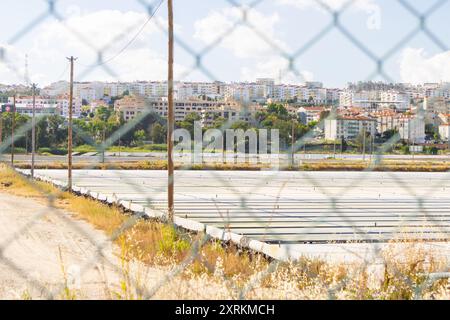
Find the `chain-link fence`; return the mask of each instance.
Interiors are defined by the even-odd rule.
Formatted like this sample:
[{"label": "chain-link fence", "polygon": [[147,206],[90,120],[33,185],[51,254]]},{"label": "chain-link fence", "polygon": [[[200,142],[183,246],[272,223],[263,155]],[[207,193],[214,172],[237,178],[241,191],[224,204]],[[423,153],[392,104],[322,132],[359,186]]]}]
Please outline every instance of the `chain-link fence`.
[{"label": "chain-link fence", "polygon": [[[8,248],[45,217],[54,216],[63,219],[69,231],[87,239],[94,247],[92,256],[83,256],[83,263],[77,266],[75,279],[100,263],[126,277],[120,285],[136,287],[138,297],[153,298],[166,286],[181,297],[189,297],[183,290],[195,292],[190,297],[229,297],[217,288],[227,287],[232,298],[273,297],[297,298],[309,296],[303,292],[305,286],[325,298],[347,297],[345,289],[358,298],[385,297],[405,297],[388,291],[408,291],[414,298],[426,298],[448,293],[445,283],[448,277],[447,257],[450,211],[446,192],[448,177],[446,173],[415,173],[379,172],[389,157],[385,154],[403,138],[398,134],[370,149],[370,162],[366,146],[371,144],[364,133],[363,155],[354,155],[365,164],[361,172],[317,172],[308,170],[308,159],[313,161],[316,169],[336,155],[336,142],[332,153],[309,155],[304,151],[327,121],[336,119],[333,111],[307,130],[285,114],[288,127],[265,133],[260,111],[252,113],[252,102],[234,101],[241,115],[250,114],[244,126],[241,119],[221,122],[208,137],[200,122],[181,124],[186,113],[178,115],[175,101],[176,124],[183,129],[177,138],[174,221],[178,235],[163,236],[156,245],[161,249],[168,240],[170,252],[189,252],[166,269],[150,280],[116,262],[105,251],[111,242],[121,243],[123,236],[132,237],[134,229],[146,218],[167,223],[167,194],[166,153],[152,150],[131,153],[128,145],[136,143],[135,151],[145,144],[146,131],[164,143],[166,122],[165,100],[152,101],[147,92],[131,92],[133,111],[109,101],[119,112],[102,119],[83,102],[81,107],[88,116],[74,120],[74,152],[73,193],[121,208],[126,219],[101,242],[60,211],[67,184],[67,169],[53,170],[66,163],[66,155],[46,155],[52,148],[66,143],[67,120],[43,114],[36,114],[37,143],[48,143],[36,157],[35,177],[59,187],[57,192],[29,178],[32,120],[16,114],[18,108],[7,99],[11,94],[30,95],[33,77],[52,78],[48,76],[31,75],[33,55],[24,59],[16,50],[20,42],[32,43],[34,35],[52,28],[59,28],[53,35],[69,39],[67,47],[83,55],[75,61],[75,82],[80,89],[83,81],[98,76],[120,85],[128,69],[118,60],[132,48],[138,52],[125,62],[135,69],[143,68],[150,75],[141,80],[152,81],[151,74],[167,62],[166,45],[168,32],[166,1],[137,1],[129,7],[147,14],[143,22],[142,15],[121,16],[111,9],[106,15],[131,20],[123,30],[97,30],[93,27],[79,28],[84,13],[82,6],[72,7],[80,16],[68,18],[59,11],[63,1],[36,1],[44,6],[39,14],[19,25],[9,26],[0,43],[0,64],[18,84],[5,90],[5,105],[14,109],[3,110],[0,154],[5,165],[21,167],[21,182],[47,201],[26,224],[1,239],[0,260],[5,269],[23,279],[45,298],[71,297],[67,282],[67,270],[62,268],[65,281],[52,286],[33,277],[8,257]],[[228,0],[218,6],[227,14],[220,16],[217,11],[204,12],[201,1],[192,5],[192,13],[183,12],[187,7],[175,0],[175,80],[178,85],[187,79],[206,79],[211,86],[220,86],[228,63],[234,70],[228,54],[217,55],[216,49],[239,50],[236,46],[256,46],[248,55],[238,52],[246,64],[259,49],[279,58],[271,71],[279,76],[280,83],[289,78],[304,83],[309,77],[302,68],[309,52],[325,58],[342,57],[337,51],[318,54],[314,48],[327,40],[337,46],[345,42],[354,57],[355,65],[349,66],[367,74],[366,80],[397,81],[389,68],[400,52],[416,37],[422,37],[445,54],[448,50],[441,15],[449,8],[448,0],[429,1],[422,11],[423,3],[401,0],[395,2],[396,10],[404,15],[394,19],[400,31],[374,48],[348,20],[352,10],[359,10],[367,20],[365,28],[382,29],[382,10],[377,1],[281,1],[258,0],[241,2]],[[211,251],[218,241],[237,256],[225,255],[226,259],[238,259],[238,265],[265,258],[245,281],[241,277],[221,272],[222,256]],[[266,153],[248,152],[245,139],[241,149],[225,133],[249,128],[248,123],[257,128],[256,149],[266,146]],[[269,19],[284,20],[284,13],[289,27],[301,35],[288,46],[266,27]],[[191,27],[185,14],[200,15],[212,14],[209,21],[203,20],[203,44],[190,40]],[[211,279],[191,283],[180,275],[204,268]],[[303,14],[298,20],[294,8],[310,9],[321,16],[315,24]],[[382,286],[371,291],[357,290],[369,285],[366,277],[375,277]],[[316,259],[338,264],[338,270],[321,268]],[[69,80],[69,68],[65,66],[54,80]],[[201,107],[215,102],[205,98],[197,110],[200,121],[205,115]],[[148,43],[164,52],[157,55],[144,51]],[[245,154],[243,158],[223,150],[232,141],[231,148]],[[107,96],[128,96],[129,88],[119,93],[102,91]],[[273,18],[260,14],[271,10],[283,12]],[[291,273],[281,261],[300,260],[291,265]],[[169,83],[161,81],[159,90],[166,92]],[[408,167],[413,160],[408,158],[398,165]],[[150,28],[157,39],[153,41],[145,31]],[[277,139],[282,130],[287,131],[279,145]],[[14,155],[19,144],[25,153]],[[146,59],[157,61],[144,68]],[[53,54],[49,54],[48,66],[54,62]],[[177,62],[194,61],[190,67]],[[436,27],[432,20],[437,16],[440,20]],[[109,18],[98,15],[90,19]],[[220,100],[220,107],[229,102]],[[324,276],[329,271],[331,279]]]}]

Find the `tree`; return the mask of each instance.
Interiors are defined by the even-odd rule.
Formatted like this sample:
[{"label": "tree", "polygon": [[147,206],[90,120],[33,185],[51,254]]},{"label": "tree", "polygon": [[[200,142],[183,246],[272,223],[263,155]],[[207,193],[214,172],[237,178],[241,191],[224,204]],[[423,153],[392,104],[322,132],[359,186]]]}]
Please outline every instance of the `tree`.
[{"label": "tree", "polygon": [[217,117],[214,121],[213,125],[212,127],[216,129],[219,129],[223,127],[227,120],[223,117]]},{"label": "tree", "polygon": [[144,130],[139,130],[135,132],[134,133],[134,141],[136,145],[141,146],[143,145],[146,138],[146,134]]},{"label": "tree", "polygon": [[201,120],[201,116],[196,113],[190,113],[188,114],[187,114],[184,120],[179,122],[176,124],[178,128],[185,129],[189,131],[192,137],[194,134],[194,123]]},{"label": "tree", "polygon": [[250,127],[249,123],[248,123],[244,121],[237,121],[233,123],[230,128],[234,130],[238,130],[241,129],[245,131],[246,131],[251,128]]},{"label": "tree", "polygon": [[324,110],[326,111],[322,111],[320,114],[320,120],[319,120],[320,122],[327,119],[330,115],[332,113],[328,110]]},{"label": "tree", "polygon": [[271,103],[272,104],[269,104],[267,108],[267,112],[270,114],[274,114],[280,117],[284,118],[288,117],[289,114],[287,110],[283,105]]},{"label": "tree", "polygon": [[386,141],[391,139],[392,137],[398,133],[398,131],[394,129],[390,130],[385,131],[382,135],[382,138]]},{"label": "tree", "polygon": [[165,127],[158,123],[157,123],[152,127],[151,134],[151,141],[152,139],[153,143],[160,144],[165,143],[166,139],[167,132]]},{"label": "tree", "polygon": [[[365,131],[361,131],[358,135],[355,140],[357,146],[360,147],[362,152],[366,152],[370,149],[370,145],[372,138],[370,132]],[[364,149],[365,146],[365,151]]]}]

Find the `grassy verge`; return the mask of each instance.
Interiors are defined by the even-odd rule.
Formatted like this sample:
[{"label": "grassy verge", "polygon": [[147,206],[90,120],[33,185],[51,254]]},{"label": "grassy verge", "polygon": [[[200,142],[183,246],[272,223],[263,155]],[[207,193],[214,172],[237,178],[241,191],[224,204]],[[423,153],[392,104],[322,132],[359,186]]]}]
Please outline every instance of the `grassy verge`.
[{"label": "grassy verge", "polygon": [[[249,290],[246,297],[260,299],[412,299],[420,289],[422,299],[450,299],[450,287],[447,279],[443,279],[427,284],[427,273],[448,271],[447,261],[435,257],[431,251],[418,250],[412,243],[410,249],[398,251],[390,250],[381,252],[384,262],[378,269],[378,277],[374,276],[375,272],[371,265],[355,264],[328,264],[318,260],[302,259],[294,263],[280,263],[272,272],[265,274],[260,273],[268,268],[270,261],[259,255],[214,241],[206,243],[201,249],[199,253],[182,275],[191,279],[205,279],[205,288],[213,283],[220,287],[230,288],[230,294],[224,298],[239,298],[239,290],[254,282],[254,288]],[[46,183],[40,182],[33,184],[4,165],[0,165],[0,192],[31,198],[44,203],[52,199],[51,205],[71,213],[77,218],[87,221],[110,236],[131,217],[127,213],[117,207],[107,205],[94,200],[61,191]],[[127,230],[115,240],[126,259],[138,259],[150,265],[176,266],[191,253],[193,240],[199,239],[199,235],[188,233],[157,221],[141,220],[133,227]]]},{"label": "grassy verge", "polygon": [[[132,153],[136,152],[140,153],[151,152],[166,152],[168,147],[164,144],[153,144],[151,145],[147,145],[135,147],[127,147],[121,146],[123,147],[113,146],[108,148],[107,151],[110,152],[115,152]],[[97,150],[94,146],[88,145],[82,145],[74,148],[74,152],[86,153],[91,152],[98,152],[98,148]]]}]

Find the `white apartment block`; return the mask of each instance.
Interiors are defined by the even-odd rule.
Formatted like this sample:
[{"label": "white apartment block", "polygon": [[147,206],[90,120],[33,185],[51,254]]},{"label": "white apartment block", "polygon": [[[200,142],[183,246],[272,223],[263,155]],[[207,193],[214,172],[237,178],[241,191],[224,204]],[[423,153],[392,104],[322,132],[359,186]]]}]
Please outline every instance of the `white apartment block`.
[{"label": "white apartment block", "polygon": [[205,108],[202,112],[202,127],[209,127],[213,126],[217,118],[222,118],[226,121],[234,122],[241,121],[250,122],[253,118],[256,109],[252,108],[242,109],[237,108],[237,106],[220,106],[207,110]]},{"label": "white apartment block", "polygon": [[103,98],[104,93],[103,95],[104,89],[103,84],[99,83],[74,83],[74,97],[79,99],[82,101],[91,102],[91,101]]},{"label": "white apartment block", "polygon": [[[56,101],[53,99],[41,97],[35,97],[35,113],[37,116],[44,115],[51,115],[60,114],[60,110],[58,108]],[[16,112],[23,115],[32,116],[33,112],[33,98],[30,96],[25,96],[21,97],[16,97],[15,105],[16,107]],[[12,105],[14,102],[14,98],[9,96],[8,100],[8,104]]]},{"label": "white apartment block", "polygon": [[[57,107],[60,112],[61,116],[65,118],[69,118],[69,109],[70,111],[69,102],[69,96],[67,95],[62,95],[64,96],[59,96],[55,98],[57,106]],[[81,116],[82,110],[82,103],[81,99],[75,97],[73,100],[72,110],[72,114],[73,118],[78,118]]]},{"label": "white apartment block", "polygon": [[[36,115],[60,115],[68,119],[69,113],[69,100],[68,96],[61,96],[54,98],[49,98],[45,97],[37,96],[35,100]],[[33,100],[32,96],[26,96],[22,97],[16,97],[16,109],[18,113],[26,115],[31,116],[33,111]],[[81,113],[81,101],[77,99],[74,99],[73,106],[73,117],[76,118],[80,117]],[[8,103],[11,104],[13,103],[13,97],[8,97]]]},{"label": "white apartment block", "polygon": [[[168,117],[168,102],[167,98],[151,99],[147,100],[138,96],[127,96],[122,99],[115,102],[115,110],[122,113],[125,121],[133,120],[138,115],[147,110],[154,112],[163,117]],[[188,114],[195,113],[201,117],[203,112],[212,111],[222,106],[231,107],[236,105],[233,103],[228,103],[204,100],[175,100],[174,105],[175,121],[183,121]]]},{"label": "white apartment block", "polygon": [[351,140],[356,138],[360,134],[364,132],[368,133],[372,136],[376,136],[376,120],[368,117],[358,116],[341,116],[337,118],[325,120],[325,139],[330,140],[336,140],[340,139]]},{"label": "white apartment block", "polygon": [[219,99],[223,97],[224,93],[224,84],[220,82],[215,82],[211,83],[207,82],[180,82],[175,84],[175,97],[180,100],[184,100],[189,99],[195,97],[205,96],[212,99]]},{"label": "white apartment block", "polygon": [[366,91],[356,92],[349,90],[345,90],[340,93],[339,102],[340,107],[356,107],[374,111],[384,108],[396,108],[397,110],[404,111],[408,110],[410,105],[410,99],[408,94],[395,91]]},{"label": "white apartment block", "polygon": [[[327,89],[323,88],[323,84],[319,82],[310,82],[303,85],[275,84],[274,79],[268,78],[261,78],[253,82],[226,83],[220,82],[174,82],[174,95],[176,99],[185,100],[202,97],[206,97],[213,100],[230,100],[243,103],[259,102],[264,103],[268,101],[284,102],[290,100],[295,100],[306,103],[323,104],[338,100],[339,89]],[[167,81],[136,81],[134,82],[80,82],[74,84],[74,96],[89,103],[89,102],[101,99],[106,96],[111,97],[123,96],[126,91],[133,95],[137,95],[148,98],[160,98],[167,97],[168,91],[168,86]],[[64,81],[60,81],[49,86],[43,89],[44,94],[50,97],[54,97],[59,95],[68,93],[69,87],[68,83]]]},{"label": "white apartment block", "polygon": [[449,141],[450,133],[450,124],[448,123],[447,123],[439,126],[439,133],[441,140],[445,141]]},{"label": "white apartment block", "polygon": [[323,112],[327,110],[325,107],[316,106],[318,107],[312,106],[314,107],[300,107],[297,112],[300,119],[303,124],[307,124],[315,121],[319,121],[322,113]]},{"label": "white apartment block", "polygon": [[[235,103],[229,102],[227,103],[214,101],[200,100],[175,100],[174,105],[175,121],[183,121],[188,114],[195,113],[202,117],[202,113],[214,110],[222,106],[229,107],[235,106]],[[168,113],[168,103],[167,99],[160,99],[156,100],[149,101],[149,108],[154,111],[163,117],[167,117]]]},{"label": "white apartment block", "polygon": [[272,93],[272,87],[266,85],[262,83],[234,83],[225,86],[224,97],[226,101],[234,101],[244,103],[249,103],[253,101],[265,101]]},{"label": "white apartment block", "polygon": [[373,117],[377,119],[377,129],[379,133],[383,133],[390,130],[394,130],[398,131],[402,139],[408,142],[413,143],[419,144],[425,142],[425,116],[420,112],[417,114],[411,114],[399,113],[392,110],[383,110],[372,114]]},{"label": "white apartment block", "polygon": [[417,144],[421,144],[425,142],[425,122],[423,116],[417,116],[403,115],[397,118],[396,127],[402,139],[411,143]]},{"label": "white apartment block", "polygon": [[429,113],[437,114],[442,113],[446,114],[450,114],[450,100],[442,97],[437,97],[433,98],[425,97],[424,100],[423,105],[423,109]]}]

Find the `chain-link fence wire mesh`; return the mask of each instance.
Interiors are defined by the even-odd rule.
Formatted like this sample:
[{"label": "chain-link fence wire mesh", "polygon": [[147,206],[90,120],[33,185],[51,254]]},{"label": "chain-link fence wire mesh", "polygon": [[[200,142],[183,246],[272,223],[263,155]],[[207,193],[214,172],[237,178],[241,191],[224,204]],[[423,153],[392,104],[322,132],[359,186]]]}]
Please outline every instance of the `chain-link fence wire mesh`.
[{"label": "chain-link fence wire mesh", "polygon": [[[438,10],[445,10],[446,0],[433,1],[427,10],[419,11],[407,0],[396,1],[404,10],[404,14],[414,18],[410,31],[392,46],[385,48],[384,54],[377,54],[345,24],[345,13],[357,4],[358,0],[343,1],[337,8],[331,1],[315,0],[311,2],[329,15],[329,23],[308,31],[309,39],[290,52],[257,27],[249,17],[258,7],[267,4],[268,0],[258,0],[244,3],[228,0],[224,4],[240,12],[240,16],[225,30],[221,30],[216,37],[202,48],[192,45],[176,32],[174,42],[176,49],[193,58],[194,64],[179,75],[175,81],[183,81],[195,73],[199,73],[211,81],[221,80],[212,67],[208,67],[205,62],[209,55],[238,28],[245,28],[264,43],[268,49],[285,60],[286,68],[280,72],[280,78],[292,73],[300,82],[305,80],[296,63],[318,43],[333,31],[338,33],[362,55],[369,59],[371,63],[367,65],[367,80],[381,78],[390,82],[394,82],[385,65],[418,34],[422,34],[444,52],[448,50],[442,35],[432,30],[428,23]],[[140,22],[116,35],[108,44],[98,47],[89,37],[67,23],[65,18],[58,10],[59,1],[49,0],[44,2],[48,7],[34,19],[15,30],[11,30],[11,38],[2,40],[5,45],[0,48],[0,63],[25,84],[29,84],[31,80],[28,74],[24,75],[17,61],[12,61],[8,49],[33,31],[46,20],[54,18],[63,26],[66,33],[73,36],[97,57],[92,63],[81,61],[76,62],[77,73],[75,81],[81,81],[100,68],[113,79],[121,80],[120,73],[115,71],[112,62],[126,51],[148,25],[156,26],[161,33],[167,36],[167,27],[162,19],[158,19],[166,1],[136,1],[147,14],[147,19],[144,24]],[[222,228],[231,232],[233,221],[233,210],[248,213],[254,223],[260,224],[259,233],[270,234],[272,221],[277,215],[282,201],[297,201],[281,195],[295,183],[294,178],[279,174],[291,166],[288,160],[272,165],[276,171],[262,175],[258,179],[242,183],[251,189],[251,195],[243,193],[241,186],[236,186],[234,179],[215,171],[209,173],[215,184],[221,186],[234,201],[200,194],[193,198],[195,206],[207,202],[207,210],[215,213],[222,221]],[[344,212],[357,209],[345,204],[345,199],[358,191],[375,176],[371,174],[382,164],[384,153],[401,140],[400,135],[395,135],[371,156],[369,166],[346,185],[334,189],[329,187],[329,182],[301,170],[297,177],[323,197],[325,205],[321,210],[332,214],[352,230],[353,242],[369,243],[373,259],[367,260],[360,256],[364,263],[361,268],[366,268],[375,260],[387,264],[381,252],[384,244],[390,240],[402,239],[401,223],[391,235],[392,239],[381,238],[369,232],[365,225],[359,225]],[[166,186],[152,186],[137,183],[131,176],[118,171],[111,171],[111,178],[119,179],[122,187],[139,196],[140,209],[113,233],[110,240],[114,240],[134,226],[151,210],[154,217],[165,219],[167,212],[160,200],[166,191]],[[75,123],[74,132],[78,139],[95,148],[99,157],[83,166],[84,170],[95,169],[99,163],[108,164],[110,168],[121,168],[111,157],[105,156],[105,152],[152,114],[152,110],[148,108],[133,119],[123,124],[100,143]],[[443,218],[428,206],[433,192],[445,184],[446,176],[436,180],[427,193],[420,194],[398,175],[392,173],[387,176],[413,200],[411,210],[440,232],[439,240],[448,240],[447,226],[441,223]],[[143,297],[150,298],[166,283],[171,281],[198,257],[202,247],[211,237],[205,234],[192,247],[192,253],[180,264],[157,283],[147,284],[141,293]],[[276,272],[279,262],[275,261],[263,271],[242,287],[232,284],[239,292],[238,297],[242,299],[269,274]],[[59,194],[47,194],[33,181],[23,177],[24,181],[46,197],[49,211],[37,212],[35,221],[46,214],[57,214],[53,201]],[[276,196],[270,194],[268,208],[259,209],[254,195],[267,196],[262,189],[272,182],[277,188]],[[416,297],[420,298],[425,290],[433,284],[433,280],[447,277],[446,266],[439,273],[425,276],[427,280],[416,289]],[[12,239],[2,239],[0,249],[1,261],[14,271],[20,274],[21,270],[6,258],[3,253],[11,241],[30,225],[15,233]],[[303,220],[307,222],[299,233],[313,234],[317,223],[328,224],[318,216]],[[314,138],[314,129],[298,138],[293,147],[295,153],[301,152],[310,139]],[[81,267],[81,273],[101,259],[106,259],[102,252],[104,244],[98,243],[98,252]],[[5,131],[0,148],[4,163],[9,163],[5,155],[13,142]],[[39,288],[47,298],[56,298],[65,287],[61,287],[49,292],[42,284],[35,281],[32,285]],[[15,140],[20,139],[31,132],[31,120],[15,129]],[[331,299],[351,279],[345,277],[336,284],[327,288]],[[175,191],[175,214],[179,217],[177,201],[184,202],[193,195]],[[287,241],[285,237],[272,234],[268,238],[260,237],[261,241],[281,244]],[[133,208],[134,199],[126,199],[118,190],[111,195],[118,201],[128,201],[129,208]],[[124,41],[126,45],[107,59],[117,41]],[[297,246],[286,246],[287,256],[297,256]],[[179,170],[194,168],[191,162],[179,162]],[[228,121],[219,128],[223,131],[232,128],[233,122]],[[68,78],[68,66],[55,81]],[[252,238],[252,232],[241,239],[242,244],[247,244]],[[192,186],[210,187],[200,180],[193,182]],[[67,219],[67,223],[77,232],[83,232]],[[332,113],[329,118],[323,120],[316,126],[321,127],[326,120],[332,118]],[[244,113],[249,106],[243,103],[241,107]],[[37,116],[37,123],[44,120],[45,116]],[[314,243],[306,239],[297,243]],[[413,287],[412,279],[405,279]],[[134,278],[135,286],[141,287]],[[106,261],[110,266],[115,267],[113,263]],[[350,250],[342,243],[344,250]],[[225,278],[229,283],[234,280]],[[367,213],[371,209],[362,209]]]}]

